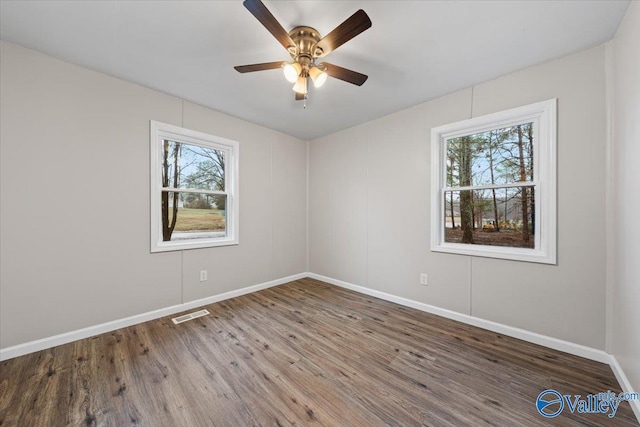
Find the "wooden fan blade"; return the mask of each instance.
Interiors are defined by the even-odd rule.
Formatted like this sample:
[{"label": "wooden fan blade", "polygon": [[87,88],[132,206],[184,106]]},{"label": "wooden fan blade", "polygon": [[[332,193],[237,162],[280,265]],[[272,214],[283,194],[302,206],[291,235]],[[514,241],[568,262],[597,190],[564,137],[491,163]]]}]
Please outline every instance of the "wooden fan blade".
[{"label": "wooden fan blade", "polygon": [[360,86],[368,79],[368,76],[345,68],[335,65],[327,63],[323,63],[319,66],[324,69],[327,74],[332,77]]},{"label": "wooden fan blade", "polygon": [[296,101],[303,100],[304,100],[305,96],[305,95],[301,93],[295,92],[295,99]]},{"label": "wooden fan blade", "polygon": [[280,43],[286,49],[295,45],[288,33],[260,0],[245,0],[243,4],[263,25]]},{"label": "wooden fan blade", "polygon": [[278,61],[276,62],[263,63],[237,66],[234,67],[238,72],[243,73],[259,71],[274,69],[281,68],[287,63],[282,61]]},{"label": "wooden fan blade", "polygon": [[371,20],[363,10],[359,10],[328,34],[319,41],[316,46],[322,49],[323,53],[318,57],[323,57],[340,46],[366,30],[372,26]]}]

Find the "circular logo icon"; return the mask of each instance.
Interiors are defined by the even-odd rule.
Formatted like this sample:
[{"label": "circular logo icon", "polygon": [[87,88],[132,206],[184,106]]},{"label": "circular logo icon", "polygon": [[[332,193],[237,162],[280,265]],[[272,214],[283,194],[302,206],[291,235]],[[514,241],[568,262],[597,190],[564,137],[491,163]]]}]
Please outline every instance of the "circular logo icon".
[{"label": "circular logo icon", "polygon": [[544,416],[548,418],[552,418],[558,416],[562,411],[564,407],[564,403],[562,395],[555,390],[549,389],[540,393],[537,398],[536,402],[536,406],[539,413]]}]

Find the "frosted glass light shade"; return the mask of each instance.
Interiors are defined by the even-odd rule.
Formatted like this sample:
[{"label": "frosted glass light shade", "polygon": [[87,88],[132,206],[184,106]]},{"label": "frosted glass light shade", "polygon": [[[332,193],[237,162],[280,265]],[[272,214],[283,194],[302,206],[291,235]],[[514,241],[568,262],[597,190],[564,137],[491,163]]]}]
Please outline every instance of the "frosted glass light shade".
[{"label": "frosted glass light shade", "polygon": [[297,81],[299,75],[301,70],[302,70],[302,66],[298,63],[296,62],[292,62],[294,63],[288,63],[285,65],[283,70],[284,72],[285,77],[289,82],[294,83]]},{"label": "frosted glass light shade", "polygon": [[302,76],[300,76],[293,87],[293,90],[298,93],[302,94],[306,94],[308,93],[307,84],[307,78]]},{"label": "frosted glass light shade", "polygon": [[314,66],[309,69],[309,74],[313,81],[315,87],[318,88],[322,86],[326,81],[328,76],[327,73],[321,70],[318,67]]}]

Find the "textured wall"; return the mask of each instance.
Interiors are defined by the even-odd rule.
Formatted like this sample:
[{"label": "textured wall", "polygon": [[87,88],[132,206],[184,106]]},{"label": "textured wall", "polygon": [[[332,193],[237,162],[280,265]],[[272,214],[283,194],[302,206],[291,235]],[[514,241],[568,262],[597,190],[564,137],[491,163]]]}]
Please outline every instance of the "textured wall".
[{"label": "textured wall", "polygon": [[639,268],[640,252],[640,221],[638,221],[640,209],[640,169],[638,165],[640,152],[640,2],[632,2],[613,42],[614,49],[613,78],[614,86],[613,109],[614,125],[613,125],[615,177],[614,184],[616,203],[613,221],[615,230],[614,243],[614,271],[612,323],[612,351],[628,378],[635,391],[640,391],[640,272]]},{"label": "textured wall", "polygon": [[[306,142],[187,102],[180,99],[78,67],[2,41],[1,62],[1,233],[0,344],[2,348],[139,314],[306,271]],[[151,254],[149,239],[149,119],[189,128],[240,141],[240,246]],[[199,270],[209,269],[208,282],[199,282]]]},{"label": "textured wall", "polygon": [[[384,292],[599,349],[605,347],[605,169],[606,137],[604,45],[554,61],[526,69],[311,142],[310,147],[310,271]],[[431,127],[527,104],[558,97],[558,266],[436,253],[429,251],[430,173],[430,131]],[[430,286],[419,286],[419,272],[428,273]]]}]

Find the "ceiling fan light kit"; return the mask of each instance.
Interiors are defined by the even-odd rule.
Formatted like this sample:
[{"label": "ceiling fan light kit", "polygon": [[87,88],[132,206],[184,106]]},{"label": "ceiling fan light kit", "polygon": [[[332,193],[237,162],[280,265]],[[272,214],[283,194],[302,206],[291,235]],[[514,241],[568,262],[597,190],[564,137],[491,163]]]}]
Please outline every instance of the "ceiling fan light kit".
[{"label": "ceiling fan light kit", "polygon": [[297,80],[299,75],[302,70],[302,66],[296,62],[286,63],[283,68],[285,77],[290,83],[295,83]]},{"label": "ceiling fan light kit", "polygon": [[307,78],[303,75],[299,76],[294,86],[293,85],[293,90],[297,93],[305,95],[309,94],[308,93],[307,82]]},{"label": "ceiling fan light kit", "polygon": [[275,62],[245,65],[233,67],[239,72],[243,73],[282,68],[287,81],[294,83],[293,89],[296,94],[295,100],[305,100],[308,96],[308,78],[313,81],[314,87],[319,88],[324,84],[329,76],[360,86],[367,80],[368,76],[354,71],[324,62],[316,65],[316,60],[325,56],[359,34],[371,27],[371,22],[368,16],[363,10],[359,10],[323,38],[315,28],[304,26],[297,26],[287,33],[284,29],[260,0],[246,0],[242,3],[287,50],[292,58],[292,62]]},{"label": "ceiling fan light kit", "polygon": [[328,77],[328,74],[324,71],[322,71],[319,67],[315,66],[312,66],[309,71],[309,75],[314,83],[314,87],[318,88],[322,86],[326,81]]}]

